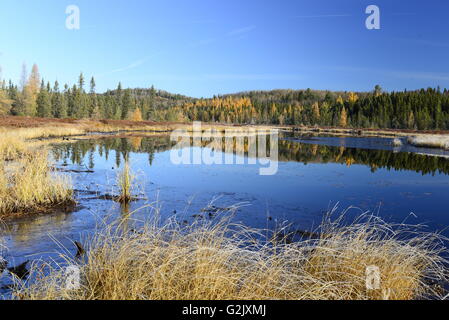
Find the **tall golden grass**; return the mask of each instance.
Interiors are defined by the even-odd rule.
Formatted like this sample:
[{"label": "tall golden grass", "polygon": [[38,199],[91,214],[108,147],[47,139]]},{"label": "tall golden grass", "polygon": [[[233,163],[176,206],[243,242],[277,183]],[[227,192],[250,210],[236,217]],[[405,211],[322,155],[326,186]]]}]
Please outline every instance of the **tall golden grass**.
[{"label": "tall golden grass", "polygon": [[27,148],[26,143],[21,139],[9,134],[2,133],[0,136],[0,161],[6,160],[17,159],[20,155],[24,154]]},{"label": "tall golden grass", "polygon": [[61,204],[73,200],[73,194],[70,180],[68,177],[52,173],[50,167],[48,159],[48,153],[45,149],[30,153],[26,153],[19,159],[8,165],[0,162],[0,215],[5,215],[13,213],[26,213],[30,211],[40,210],[55,205]]},{"label": "tall golden grass", "polygon": [[0,128],[0,216],[5,217],[9,215],[18,213],[22,214],[31,213],[48,209],[49,207],[73,201],[72,187],[70,180],[66,177],[61,175],[57,175],[51,172],[51,166],[48,159],[48,152],[38,143],[34,140],[29,139],[58,136],[80,134],[80,130],[76,128],[59,127],[39,127],[35,128],[16,128],[12,129]]},{"label": "tall golden grass", "polygon": [[133,200],[131,199],[133,198],[132,193],[132,187],[134,179],[134,177],[133,173],[132,173],[129,165],[129,161],[126,160],[122,170],[121,170],[117,176],[117,184],[119,188],[119,194],[118,201],[122,203],[128,203]]},{"label": "tall golden grass", "polygon": [[[189,227],[181,226],[173,221],[162,225],[156,222],[148,223],[138,231],[125,231],[117,225],[98,232],[90,242],[84,262],[65,256],[67,263],[78,265],[81,271],[81,288],[70,291],[65,285],[66,278],[63,271],[48,265],[46,273],[34,271],[32,276],[39,279],[28,286],[16,290],[16,296],[25,299],[79,299],[134,300],[218,300],[237,299],[250,300],[261,299],[366,300],[389,299],[393,300],[441,298],[443,293],[433,286],[435,282],[447,282],[447,267],[442,255],[445,251],[440,236],[433,234],[415,234],[410,238],[410,230],[405,226],[393,226],[372,217],[363,222],[357,222],[348,226],[326,220],[321,228],[322,236],[316,240],[305,240],[292,243],[285,241],[268,242],[263,240],[263,232],[228,223],[199,223]],[[378,266],[381,278],[380,287],[372,290],[366,284],[366,269],[370,266]]]}]

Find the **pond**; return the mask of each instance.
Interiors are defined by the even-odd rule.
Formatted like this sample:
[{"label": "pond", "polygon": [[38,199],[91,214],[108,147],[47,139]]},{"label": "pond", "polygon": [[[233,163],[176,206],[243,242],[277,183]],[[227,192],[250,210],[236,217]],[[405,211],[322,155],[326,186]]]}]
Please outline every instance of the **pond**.
[{"label": "pond", "polygon": [[[306,231],[312,231],[329,211],[336,207],[339,213],[352,206],[349,214],[354,216],[367,211],[374,213],[392,222],[405,222],[409,224],[425,224],[433,231],[440,231],[447,236],[446,228],[449,224],[449,196],[449,153],[443,151],[410,147],[392,147],[392,139],[385,138],[306,136],[287,134],[281,135],[278,142],[279,154],[277,174],[264,176],[259,174],[260,164],[249,164],[245,154],[241,160],[244,164],[227,165],[223,164],[174,164],[171,160],[171,154],[174,143],[168,135],[150,136],[136,135],[122,137],[86,137],[51,146],[51,155],[55,162],[57,170],[72,177],[78,207],[74,212],[50,214],[24,218],[6,222],[2,227],[2,235],[8,249],[5,257],[14,265],[27,260],[55,258],[65,247],[69,252],[76,251],[72,241],[82,239],[93,233],[104,218],[119,217],[124,213],[134,212],[132,217],[140,222],[157,213],[163,218],[175,217],[184,223],[191,223],[197,219],[218,219],[217,215],[225,215],[229,208],[238,207],[232,216],[232,220],[255,228],[274,229],[289,223],[295,228]],[[104,196],[117,194],[116,176],[127,159],[135,176],[134,192],[138,200],[125,207]],[[208,148],[207,144],[195,148]],[[217,148],[216,153],[226,152]]]}]

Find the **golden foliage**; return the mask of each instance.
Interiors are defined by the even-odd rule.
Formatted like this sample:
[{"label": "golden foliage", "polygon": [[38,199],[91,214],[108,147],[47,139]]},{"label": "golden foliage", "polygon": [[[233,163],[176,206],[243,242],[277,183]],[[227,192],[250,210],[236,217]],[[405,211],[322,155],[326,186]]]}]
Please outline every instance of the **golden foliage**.
[{"label": "golden foliage", "polygon": [[351,103],[353,103],[357,102],[357,101],[359,98],[356,93],[352,92],[350,92],[348,97],[348,101]]},{"label": "golden foliage", "polygon": [[130,120],[135,121],[141,121],[143,120],[142,113],[140,109],[141,108],[136,108],[132,113],[130,117]]},{"label": "golden foliage", "polygon": [[345,108],[343,108],[340,115],[339,126],[342,127],[346,127],[347,125],[347,112]]}]

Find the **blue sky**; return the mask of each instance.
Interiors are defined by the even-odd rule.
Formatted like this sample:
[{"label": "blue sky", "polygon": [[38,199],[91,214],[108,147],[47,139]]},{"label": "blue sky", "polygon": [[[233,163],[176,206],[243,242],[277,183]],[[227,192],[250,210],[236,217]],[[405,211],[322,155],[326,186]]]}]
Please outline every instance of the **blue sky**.
[{"label": "blue sky", "polygon": [[[0,62],[4,78],[19,81],[22,63],[26,62],[30,70],[32,63],[37,63],[45,80],[73,84],[82,70],[87,78],[95,75],[98,92],[114,88],[120,80],[124,87],[150,87],[153,83],[157,88],[197,97],[256,89],[261,90],[281,88],[301,89],[306,88],[338,90],[371,90],[376,83],[388,90],[414,89],[431,86],[449,87],[449,1],[441,0],[416,1],[412,0],[316,0],[312,1],[290,0],[157,0],[97,0],[93,1],[75,0],[2,0],[0,6]],[[381,30],[367,30],[365,8],[373,3],[381,9]],[[80,30],[69,30],[65,27],[66,7],[73,4],[80,8]]]}]

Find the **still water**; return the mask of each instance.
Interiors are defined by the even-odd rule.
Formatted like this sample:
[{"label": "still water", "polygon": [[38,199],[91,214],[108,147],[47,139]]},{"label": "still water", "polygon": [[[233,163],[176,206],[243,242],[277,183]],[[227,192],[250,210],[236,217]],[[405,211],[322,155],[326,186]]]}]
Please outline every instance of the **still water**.
[{"label": "still water", "polygon": [[[58,213],[10,221],[1,227],[1,235],[6,242],[6,257],[11,265],[34,259],[54,257],[65,248],[69,251],[75,251],[72,242],[93,233],[103,218],[116,216],[137,210],[132,216],[137,220],[144,220],[158,210],[163,218],[174,216],[184,223],[190,223],[197,219],[216,219],[216,214],[224,214],[229,207],[239,206],[232,219],[254,228],[274,229],[286,222],[302,230],[313,230],[328,211],[336,207],[339,212],[354,206],[350,213],[354,215],[369,211],[383,217],[387,221],[413,224],[424,223],[432,230],[447,233],[444,229],[449,225],[449,152],[409,147],[393,148],[391,139],[383,138],[306,136],[288,135],[279,138],[279,161],[277,174],[272,176],[259,176],[260,165],[250,165],[243,159],[243,165],[175,165],[170,160],[170,153],[174,144],[167,135],[147,137],[137,136],[123,138],[117,137],[82,139],[52,146],[51,153],[58,171],[71,176],[76,190],[77,209],[70,213]],[[117,195],[116,177],[126,158],[129,162],[136,179],[134,193],[139,199],[126,208],[111,200],[104,199],[104,195]]]}]

